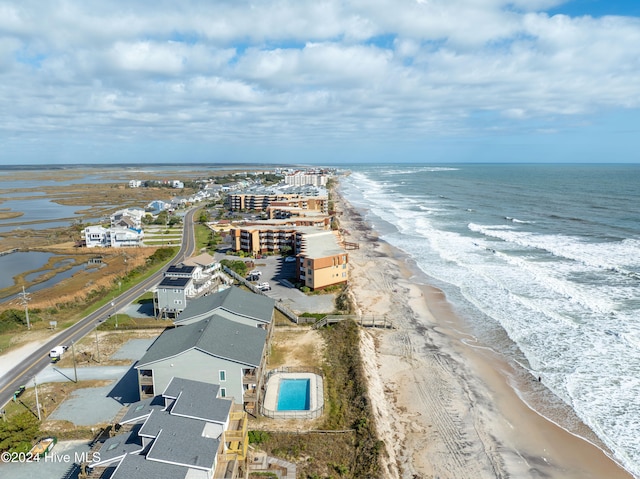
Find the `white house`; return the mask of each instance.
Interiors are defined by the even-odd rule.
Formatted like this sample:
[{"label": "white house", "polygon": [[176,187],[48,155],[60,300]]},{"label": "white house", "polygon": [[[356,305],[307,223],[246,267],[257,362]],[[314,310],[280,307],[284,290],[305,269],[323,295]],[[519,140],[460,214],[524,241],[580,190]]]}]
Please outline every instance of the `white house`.
[{"label": "white house", "polygon": [[116,227],[110,229],[110,246],[115,247],[121,247],[140,246],[144,237],[144,233],[142,229]]},{"label": "white house", "polygon": [[141,187],[142,183],[142,181],[140,180],[130,180],[129,183],[129,187],[132,188],[137,188]]},{"label": "white house", "polygon": [[115,227],[120,226],[128,228],[134,228],[138,229],[141,228],[142,219],[146,213],[143,208],[133,207],[128,209],[119,210],[112,214],[110,218],[111,223],[111,227]]},{"label": "white house", "polygon": [[119,247],[140,246],[144,235],[143,231],[139,229],[126,228],[122,227],[106,228],[99,226],[89,226],[84,229],[85,243],[87,248],[100,247]]},{"label": "white house", "polygon": [[90,248],[97,247],[105,247],[110,246],[110,234],[109,230],[103,227],[98,225],[99,226],[89,226],[84,229],[84,232],[86,247]]}]

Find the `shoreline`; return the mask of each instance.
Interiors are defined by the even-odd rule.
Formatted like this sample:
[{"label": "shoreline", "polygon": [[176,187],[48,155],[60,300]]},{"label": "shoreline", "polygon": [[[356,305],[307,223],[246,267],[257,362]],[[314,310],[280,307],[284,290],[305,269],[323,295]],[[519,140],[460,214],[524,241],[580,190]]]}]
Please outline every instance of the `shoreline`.
[{"label": "shoreline", "polygon": [[[474,337],[464,318],[456,315],[444,292],[435,287],[407,254],[382,241],[358,211],[349,204],[338,191],[334,202],[346,240],[359,243],[360,249],[350,251],[351,274],[350,291],[359,313],[387,316],[398,328],[393,331],[363,331],[363,354],[373,410],[381,440],[387,445],[388,455],[382,466],[388,478],[471,478],[490,477],[612,478],[629,479],[633,477],[617,463],[591,430],[575,417],[570,421],[578,423],[580,434],[572,432],[545,415],[526,399],[526,389],[546,388],[526,372]],[[566,410],[575,415],[565,404]]]}]

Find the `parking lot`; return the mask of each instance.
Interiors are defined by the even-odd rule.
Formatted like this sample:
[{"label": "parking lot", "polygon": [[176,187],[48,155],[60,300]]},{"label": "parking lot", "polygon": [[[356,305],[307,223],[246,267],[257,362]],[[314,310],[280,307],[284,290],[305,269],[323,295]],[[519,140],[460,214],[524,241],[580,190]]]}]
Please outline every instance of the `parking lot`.
[{"label": "parking lot", "polygon": [[[283,303],[292,310],[298,314],[306,312],[319,313],[330,313],[334,311],[335,294],[321,294],[308,296],[293,286],[289,280],[295,277],[296,262],[286,262],[282,256],[266,256],[260,259],[253,260],[255,265],[254,270],[260,271],[259,279],[251,282],[256,283],[268,282],[271,289],[263,292],[268,296]],[[249,258],[240,258],[236,256],[230,256],[218,253],[214,258],[218,261],[224,259],[249,261]]]}]

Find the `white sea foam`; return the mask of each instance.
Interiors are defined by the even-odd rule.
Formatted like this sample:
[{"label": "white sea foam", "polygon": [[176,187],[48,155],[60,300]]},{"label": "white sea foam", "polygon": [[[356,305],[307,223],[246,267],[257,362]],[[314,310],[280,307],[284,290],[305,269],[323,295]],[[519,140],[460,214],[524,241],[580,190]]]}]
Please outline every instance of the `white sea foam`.
[{"label": "white sea foam", "polygon": [[468,234],[447,230],[445,222],[450,200],[436,197],[410,198],[387,190],[378,183],[362,178],[366,186],[360,205],[396,228],[396,232],[385,235],[384,239],[410,254],[425,273],[446,284],[454,286],[474,308],[499,323],[524,354],[533,374],[541,376],[545,385],[574,409],[631,472],[640,476],[640,446],[637,442],[640,426],[640,321],[634,308],[624,307],[638,300],[638,272],[640,268],[640,241],[636,239],[617,241],[588,241],[574,235],[523,232],[524,222],[510,220],[510,224],[493,225],[468,223]]},{"label": "white sea foam", "polygon": [[425,172],[435,172],[454,171],[458,171],[460,168],[448,167],[439,167],[423,166],[419,166],[413,167],[409,166],[404,168],[398,169],[384,169],[383,172],[386,175],[405,175],[414,173]]}]

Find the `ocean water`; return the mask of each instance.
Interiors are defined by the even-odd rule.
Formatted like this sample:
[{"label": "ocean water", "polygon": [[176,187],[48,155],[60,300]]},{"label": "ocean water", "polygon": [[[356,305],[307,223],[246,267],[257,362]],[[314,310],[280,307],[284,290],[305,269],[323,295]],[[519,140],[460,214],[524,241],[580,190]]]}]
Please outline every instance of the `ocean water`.
[{"label": "ocean water", "polygon": [[[617,460],[635,476],[640,477],[640,276],[640,165],[528,165],[382,166],[354,166],[349,176],[341,178],[340,189],[349,202],[362,210],[384,240],[408,253],[472,324],[476,335],[524,368],[573,409],[613,452]],[[511,339],[500,343],[497,331]]]}]

